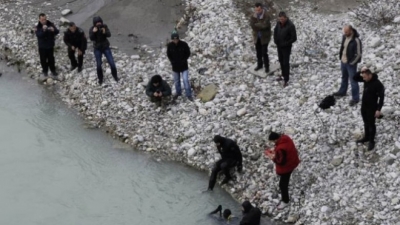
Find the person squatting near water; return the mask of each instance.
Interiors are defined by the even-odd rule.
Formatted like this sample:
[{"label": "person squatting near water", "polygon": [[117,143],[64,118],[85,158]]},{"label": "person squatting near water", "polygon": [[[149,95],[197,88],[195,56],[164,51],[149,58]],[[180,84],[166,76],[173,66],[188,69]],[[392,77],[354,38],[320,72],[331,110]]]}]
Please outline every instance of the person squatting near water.
[{"label": "person squatting near water", "polygon": [[89,35],[90,39],[93,43],[94,50],[94,54],[96,59],[97,70],[98,82],[101,86],[103,84],[103,80],[102,57],[103,53],[106,58],[108,63],[110,66],[112,75],[116,82],[120,81],[117,75],[117,70],[112,54],[110,47],[110,43],[107,38],[111,37],[111,33],[107,25],[103,23],[103,21],[101,17],[98,16],[93,18],[93,26],[89,30]]},{"label": "person squatting near water", "polygon": [[[64,39],[63,37],[64,42],[67,46],[68,56],[70,60],[71,64],[71,66],[70,70],[72,71],[77,68],[78,68],[78,72],[82,72],[84,54],[87,48],[87,39],[84,32],[81,28],[77,27],[74,22],[69,22],[69,26],[65,32],[64,33]],[[75,55],[76,51],[78,55],[78,62],[76,59]]]},{"label": "person squatting near water", "polygon": [[238,172],[242,172],[242,155],[240,149],[236,143],[232,140],[228,138],[225,138],[219,135],[215,135],[213,139],[216,145],[217,149],[221,156],[221,159],[217,161],[212,170],[211,177],[210,175],[209,185],[207,190],[212,191],[216,183],[219,172],[222,170],[225,176],[221,184],[222,185],[228,183],[231,178],[232,178],[230,172],[231,168],[237,167]]},{"label": "person squatting near water", "polygon": [[188,60],[191,54],[190,49],[187,43],[179,39],[179,35],[175,30],[171,35],[171,42],[167,46],[167,56],[172,66],[173,76],[175,86],[176,94],[173,98],[173,102],[182,94],[181,85],[181,74],[183,80],[185,92],[186,96],[189,101],[193,101],[192,92],[189,80],[188,64]]},{"label": "person squatting near water", "polygon": [[57,28],[53,23],[48,20],[46,14],[40,12],[39,17],[39,21],[35,29],[35,33],[37,37],[38,43],[38,49],[40,58],[40,62],[42,69],[42,75],[47,78],[48,74],[49,68],[53,76],[57,76],[58,75],[56,71],[54,53],[55,40],[55,36],[59,34],[59,30]]},{"label": "person squatting near water", "polygon": [[300,161],[297,150],[292,140],[289,136],[282,134],[271,132],[268,139],[276,144],[274,150],[268,149],[265,150],[265,155],[275,163],[276,172],[280,177],[279,185],[281,193],[281,200],[277,207],[278,210],[284,209],[289,203],[289,185],[290,177],[295,168],[299,165]]},{"label": "person squatting near water", "polygon": [[364,82],[364,88],[362,96],[361,111],[361,115],[363,120],[364,126],[364,137],[356,142],[361,143],[369,142],[368,149],[370,151],[374,149],[375,145],[376,126],[375,123],[376,118],[382,118],[381,112],[384,102],[385,93],[385,89],[383,85],[378,78],[378,75],[367,68],[363,67],[360,72],[356,73],[354,77],[354,81],[359,82]]},{"label": "person squatting near water", "polygon": [[146,94],[149,98],[151,102],[153,102],[158,106],[165,106],[170,100],[171,94],[171,89],[169,85],[166,81],[164,81],[160,75],[154,75],[150,80],[147,85],[146,90]]},{"label": "person squatting near water", "polygon": [[339,90],[332,95],[339,97],[345,96],[348,88],[348,83],[350,79],[352,98],[349,104],[352,106],[356,105],[359,101],[359,87],[358,82],[353,79],[356,74],[357,70],[357,64],[361,62],[362,54],[362,43],[359,38],[359,34],[356,29],[349,25],[345,25],[343,29],[343,35],[341,45],[339,52],[339,58],[341,62],[341,69],[342,75],[341,84]]},{"label": "person squatting near water", "polygon": [[278,21],[274,29],[274,42],[277,47],[278,57],[282,73],[281,76],[276,81],[281,81],[283,76],[284,83],[284,87],[288,86],[290,71],[290,59],[291,51],[293,43],[297,41],[297,37],[295,25],[292,22],[287,16],[285,12],[280,12],[278,15]]},{"label": "person squatting near water", "polygon": [[268,14],[268,9],[260,3],[255,3],[254,15],[251,16],[250,21],[250,25],[253,31],[253,39],[255,44],[257,60],[257,67],[253,70],[257,71],[263,68],[263,64],[266,73],[270,73],[269,72],[270,63],[269,65],[268,46],[271,39],[272,32],[271,31],[271,26],[270,17]]},{"label": "person squatting near water", "polygon": [[222,207],[220,204],[216,209],[209,213],[209,215],[213,215],[219,213],[219,217],[216,217],[221,224],[228,224],[235,225],[239,225],[239,218],[233,215],[230,209],[226,209],[222,211]]},{"label": "person squatting near water", "polygon": [[262,214],[260,209],[256,207],[253,207],[251,203],[248,201],[244,201],[242,204],[242,209],[243,217],[240,223],[240,225],[260,225],[261,219],[261,214]]}]

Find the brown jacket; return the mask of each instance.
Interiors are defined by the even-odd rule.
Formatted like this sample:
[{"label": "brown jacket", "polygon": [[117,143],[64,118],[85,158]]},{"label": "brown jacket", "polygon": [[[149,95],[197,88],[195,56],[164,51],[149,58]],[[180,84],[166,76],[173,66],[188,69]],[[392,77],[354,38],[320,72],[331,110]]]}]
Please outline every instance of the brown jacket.
[{"label": "brown jacket", "polygon": [[250,21],[250,25],[254,31],[252,33],[253,35],[254,42],[256,45],[258,37],[258,32],[261,32],[261,44],[264,45],[269,43],[271,39],[271,33],[272,35],[271,28],[270,17],[267,12],[267,8],[266,10],[265,7],[261,16],[259,20],[256,13],[255,13],[251,16]]}]

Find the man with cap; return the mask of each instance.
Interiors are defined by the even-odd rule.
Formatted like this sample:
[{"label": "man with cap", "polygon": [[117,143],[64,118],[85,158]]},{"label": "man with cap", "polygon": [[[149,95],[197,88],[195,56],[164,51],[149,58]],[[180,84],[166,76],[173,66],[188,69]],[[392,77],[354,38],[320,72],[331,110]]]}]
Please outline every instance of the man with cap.
[{"label": "man with cap", "polygon": [[39,53],[40,57],[40,61],[42,68],[42,73],[46,78],[48,75],[48,70],[50,70],[53,76],[57,76],[58,75],[56,71],[55,64],[54,52],[55,40],[55,36],[59,34],[59,30],[57,28],[53,23],[48,20],[46,14],[42,13],[39,16],[39,21],[35,29],[35,31],[38,41]]},{"label": "man with cap", "polygon": [[261,219],[261,210],[257,208],[252,206],[252,204],[248,201],[244,201],[242,204],[242,211],[244,216],[243,217],[240,223],[240,225],[260,225]]},{"label": "man with cap", "polygon": [[186,95],[189,101],[193,101],[192,93],[190,84],[189,80],[188,67],[188,60],[191,54],[189,46],[186,42],[180,40],[177,31],[174,31],[171,35],[171,41],[167,47],[167,56],[171,63],[172,67],[174,82],[176,91],[176,95],[173,98],[174,102],[182,93],[181,86],[181,74],[183,81]]},{"label": "man with cap", "polygon": [[96,59],[97,69],[98,82],[101,86],[103,82],[102,56],[104,54],[110,66],[112,75],[116,82],[120,81],[117,75],[117,69],[113,57],[110,47],[110,43],[108,40],[109,37],[111,37],[111,33],[107,25],[103,23],[102,17],[97,16],[93,18],[93,26],[89,30],[89,36],[93,43],[94,50],[94,54]]},{"label": "man with cap", "polygon": [[[87,40],[84,31],[80,28],[76,26],[74,22],[70,22],[69,25],[68,29],[64,32],[64,43],[68,46],[67,51],[68,49],[68,56],[70,60],[71,64],[71,71],[78,67],[78,72],[82,72],[83,61],[84,55],[87,48]],[[76,59],[75,55],[76,51],[78,54],[78,62]]]},{"label": "man with cap", "polygon": [[146,94],[150,99],[150,101],[155,103],[157,107],[158,106],[162,106],[166,104],[170,99],[171,93],[171,89],[169,85],[166,81],[164,81],[160,75],[154,75],[150,80],[146,88]]},{"label": "man with cap", "polygon": [[272,160],[275,164],[276,172],[280,177],[279,185],[281,193],[281,200],[277,207],[280,210],[285,208],[289,203],[289,189],[288,191],[290,177],[294,169],[298,166],[300,162],[297,150],[292,140],[289,136],[282,134],[271,132],[269,136],[269,140],[275,144],[275,148],[273,150],[269,149],[265,150],[266,156]]},{"label": "man with cap", "polygon": [[239,172],[243,171],[242,170],[242,155],[240,149],[236,143],[232,140],[228,138],[221,137],[220,135],[214,135],[214,141],[216,145],[217,149],[221,156],[221,159],[216,162],[212,171],[209,182],[208,190],[212,191],[215,185],[217,178],[218,174],[221,170],[224,172],[225,176],[224,180],[222,181],[221,185],[228,183],[231,178],[230,169],[236,166]]},{"label": "man with cap", "polygon": [[354,80],[358,82],[364,82],[364,88],[362,98],[361,109],[361,113],[364,124],[364,137],[356,142],[361,143],[369,142],[368,149],[370,151],[374,149],[375,145],[375,141],[376,127],[375,122],[376,118],[381,118],[381,110],[384,104],[385,90],[383,84],[379,80],[377,74],[370,72],[372,71],[364,66],[359,73],[354,76]]},{"label": "man with cap", "polygon": [[255,44],[257,59],[257,67],[253,70],[257,71],[263,68],[263,63],[264,65],[266,73],[269,73],[269,64],[268,49],[268,45],[270,41],[272,32],[271,33],[271,28],[270,17],[267,12],[267,9],[263,7],[261,3],[255,3],[255,12],[252,16],[250,20],[250,24],[253,31],[253,39]]}]

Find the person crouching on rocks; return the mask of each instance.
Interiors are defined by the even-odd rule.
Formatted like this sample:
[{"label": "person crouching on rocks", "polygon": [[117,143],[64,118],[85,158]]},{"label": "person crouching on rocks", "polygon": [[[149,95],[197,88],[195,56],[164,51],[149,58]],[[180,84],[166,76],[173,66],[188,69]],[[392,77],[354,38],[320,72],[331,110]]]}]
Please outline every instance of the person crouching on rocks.
[{"label": "person crouching on rocks", "polygon": [[300,162],[297,150],[292,140],[289,136],[282,134],[271,132],[269,136],[269,141],[275,142],[275,147],[273,150],[269,149],[265,150],[266,156],[272,160],[275,164],[276,172],[280,177],[279,185],[281,193],[281,200],[277,207],[278,210],[284,209],[289,203],[289,189],[288,191],[290,177],[294,169],[298,166]]},{"label": "person crouching on rocks", "polygon": [[[78,67],[78,72],[82,72],[83,61],[84,55],[87,48],[87,39],[84,32],[81,28],[77,27],[74,22],[70,22],[69,25],[68,29],[64,32],[64,42],[68,47],[67,49],[69,58],[71,63],[71,68],[70,70],[72,71]],[[77,61],[75,56],[75,52],[78,52],[78,61]]]},{"label": "person crouching on rocks", "polygon": [[384,104],[385,90],[383,85],[378,79],[377,74],[372,73],[367,67],[363,67],[360,73],[356,73],[353,79],[358,82],[364,82],[364,88],[362,97],[361,112],[362,117],[364,124],[364,137],[356,142],[361,143],[369,142],[368,149],[370,151],[374,149],[375,145],[375,141],[376,127],[375,122],[376,118],[381,118],[381,110]]},{"label": "person crouching on rocks", "polygon": [[242,170],[242,155],[240,150],[237,144],[231,139],[222,137],[218,135],[214,135],[214,141],[216,145],[217,149],[221,156],[221,159],[216,162],[212,171],[209,182],[208,191],[212,191],[215,185],[217,178],[218,174],[221,170],[224,172],[225,176],[224,180],[222,181],[221,185],[228,183],[231,178],[230,169],[236,166],[239,172],[243,171]]},{"label": "person crouching on rocks", "polygon": [[150,99],[150,101],[155,103],[157,107],[158,106],[162,106],[166,105],[166,103],[170,101],[171,91],[171,89],[167,82],[163,80],[161,76],[159,75],[154,75],[150,80],[146,88],[146,94]]},{"label": "person crouching on rocks", "polygon": [[243,217],[240,223],[240,225],[260,225],[261,219],[261,210],[257,208],[252,206],[252,204],[248,201],[244,201],[242,204],[242,211],[244,216]]},{"label": "person crouching on rocks", "polygon": [[110,66],[112,75],[117,83],[119,80],[116,67],[110,47],[110,43],[107,38],[111,37],[111,33],[107,25],[103,23],[103,21],[101,17],[98,16],[93,18],[93,26],[90,28],[89,33],[90,40],[93,40],[94,53],[96,60],[98,81],[101,86],[103,82],[102,55],[104,54]]}]

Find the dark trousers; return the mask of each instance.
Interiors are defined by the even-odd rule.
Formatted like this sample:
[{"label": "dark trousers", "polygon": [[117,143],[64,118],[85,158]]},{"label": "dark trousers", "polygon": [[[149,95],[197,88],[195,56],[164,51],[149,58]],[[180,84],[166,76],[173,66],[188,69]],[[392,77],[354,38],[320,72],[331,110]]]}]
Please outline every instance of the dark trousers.
[{"label": "dark trousers", "polygon": [[41,48],[39,48],[40,61],[42,68],[42,72],[47,75],[49,68],[52,73],[55,73],[56,71],[55,67],[54,48],[47,49]]},{"label": "dark trousers", "polygon": [[94,50],[94,54],[96,59],[97,69],[98,80],[99,84],[102,84],[103,83],[103,79],[102,60],[102,55],[104,54],[110,66],[112,75],[117,82],[118,80],[117,71],[112,54],[111,49],[109,48],[107,48],[103,50],[97,49]]},{"label": "dark trousers", "polygon": [[231,179],[230,170],[232,168],[236,165],[236,161],[231,159],[223,160],[225,159],[219,159],[221,160],[217,161],[212,171],[209,182],[209,186],[208,188],[212,190],[214,187],[217,179],[218,173],[222,170],[225,175],[225,179]]},{"label": "dark trousers", "polygon": [[290,64],[291,46],[287,47],[278,47],[277,49],[278,53],[278,57],[280,64],[282,72],[282,76],[283,76],[285,82],[288,82],[289,80],[290,68]]},{"label": "dark trousers", "polygon": [[288,203],[289,201],[289,185],[290,177],[292,173],[293,172],[288,172],[290,173],[282,174],[280,175],[279,188],[280,186],[281,194],[281,201],[285,202],[283,203]]},{"label": "dark trousers", "polygon": [[68,48],[68,56],[70,60],[72,68],[73,67],[74,67],[82,68],[83,65],[84,52],[83,50],[82,55],[79,55],[78,53],[78,62],[76,59],[75,55],[75,51],[74,51],[70,48]]},{"label": "dark trousers", "polygon": [[376,128],[375,121],[376,120],[375,115],[376,110],[364,109],[366,108],[361,108],[361,113],[364,124],[364,128],[365,136],[366,139],[372,142],[374,142],[376,132]]},{"label": "dark trousers", "polygon": [[268,48],[268,44],[261,45],[261,41],[259,37],[257,40],[256,46],[255,44],[256,49],[257,59],[257,65],[258,67],[262,67],[264,63],[264,67],[269,69],[269,63]]}]

